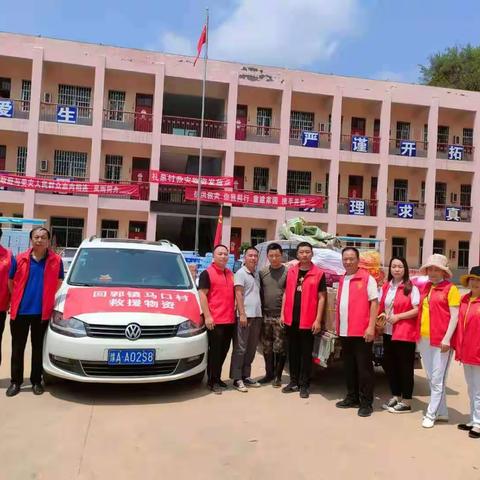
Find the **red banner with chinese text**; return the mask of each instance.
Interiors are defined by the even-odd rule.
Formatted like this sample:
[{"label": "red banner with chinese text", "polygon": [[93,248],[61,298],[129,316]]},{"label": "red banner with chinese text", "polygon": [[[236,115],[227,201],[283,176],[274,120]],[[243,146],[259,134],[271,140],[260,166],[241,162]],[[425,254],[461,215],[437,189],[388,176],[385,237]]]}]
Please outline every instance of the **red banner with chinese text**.
[{"label": "red banner with chinese text", "polygon": [[96,183],[92,182],[87,182],[49,179],[14,175],[0,173],[0,186],[12,187],[16,188],[58,193],[67,194],[91,194],[119,196],[127,195],[139,198],[139,186],[135,184]]},{"label": "red banner with chinese text", "polygon": [[[239,203],[244,205],[259,206],[274,207],[323,208],[324,200],[324,196],[313,196],[287,195],[264,193],[249,191],[232,191],[234,192],[203,189],[201,191],[201,201],[220,203]],[[197,201],[197,189],[185,188],[185,199]]]},{"label": "red banner with chinese text", "polygon": [[113,287],[90,287],[86,288],[70,288],[66,296],[63,315],[65,319],[84,314],[112,312],[124,312],[166,314],[184,317],[191,320],[198,325],[200,321],[200,311],[197,299],[193,293],[176,290],[165,290]]},{"label": "red banner with chinese text", "polygon": [[[185,186],[198,186],[198,176],[196,175],[183,174],[157,170],[150,170],[150,182],[164,185]],[[214,176],[201,176],[201,185],[208,187],[217,187],[221,188],[234,186],[234,177]]]}]

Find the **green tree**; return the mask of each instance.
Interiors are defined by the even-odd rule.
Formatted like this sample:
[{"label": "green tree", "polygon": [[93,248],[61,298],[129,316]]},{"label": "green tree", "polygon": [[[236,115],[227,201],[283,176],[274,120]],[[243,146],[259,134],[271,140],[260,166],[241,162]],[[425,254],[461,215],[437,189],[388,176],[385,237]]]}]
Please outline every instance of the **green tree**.
[{"label": "green tree", "polygon": [[443,52],[434,54],[429,57],[427,65],[420,65],[421,82],[427,85],[468,90],[476,91],[480,91],[480,48],[467,44],[466,46],[460,47],[457,46],[448,48]]}]

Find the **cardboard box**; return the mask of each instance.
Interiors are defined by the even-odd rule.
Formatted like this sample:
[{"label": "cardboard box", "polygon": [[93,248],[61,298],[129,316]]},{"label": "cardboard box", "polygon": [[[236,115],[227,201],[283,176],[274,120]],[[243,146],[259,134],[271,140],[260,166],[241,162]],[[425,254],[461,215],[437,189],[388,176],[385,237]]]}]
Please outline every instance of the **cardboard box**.
[{"label": "cardboard box", "polygon": [[322,321],[322,328],[326,331],[333,333],[336,333],[336,307],[337,293],[337,289],[329,287],[327,287],[327,299],[326,306],[324,310]]}]

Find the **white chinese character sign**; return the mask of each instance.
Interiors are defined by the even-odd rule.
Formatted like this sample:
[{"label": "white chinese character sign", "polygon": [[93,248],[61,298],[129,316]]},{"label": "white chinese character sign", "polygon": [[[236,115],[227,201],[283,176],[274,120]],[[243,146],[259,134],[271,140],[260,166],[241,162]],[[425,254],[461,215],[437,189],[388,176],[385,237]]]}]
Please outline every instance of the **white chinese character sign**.
[{"label": "white chinese character sign", "polygon": [[301,137],[302,146],[318,148],[319,144],[319,134],[318,132],[308,131],[303,131]]},{"label": "white chinese character sign", "polygon": [[404,203],[401,202],[397,203],[397,216],[401,218],[408,219],[413,219],[414,215],[414,205],[410,203]]},{"label": "white chinese character sign", "polygon": [[460,145],[449,145],[448,148],[448,159],[451,160],[463,160],[464,156],[464,147]]},{"label": "white chinese character sign", "polygon": [[460,220],[460,213],[461,209],[457,207],[447,207],[446,209],[445,216],[445,220],[448,221],[454,221],[459,222]]},{"label": "white chinese character sign", "polygon": [[352,136],[352,151],[357,152],[365,153],[368,152],[369,141],[368,137],[364,136]]},{"label": "white chinese character sign", "polygon": [[366,207],[365,202],[366,204],[365,200],[351,199],[349,199],[349,214],[352,215],[365,215]]},{"label": "white chinese character sign", "polygon": [[77,106],[65,106],[57,105],[57,122],[60,123],[76,124],[77,120]]},{"label": "white chinese character sign", "polygon": [[417,142],[413,141],[402,140],[400,144],[400,156],[416,157],[416,143]]},{"label": "white chinese character sign", "polygon": [[8,99],[2,99],[4,100],[0,100],[0,117],[8,118],[12,118],[14,110],[13,105],[13,101]]}]

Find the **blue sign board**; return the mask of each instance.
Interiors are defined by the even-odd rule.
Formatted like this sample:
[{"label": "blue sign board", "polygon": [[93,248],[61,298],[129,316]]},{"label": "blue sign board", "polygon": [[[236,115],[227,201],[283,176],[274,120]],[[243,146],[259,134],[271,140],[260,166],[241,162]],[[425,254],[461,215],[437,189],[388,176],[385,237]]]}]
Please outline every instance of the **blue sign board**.
[{"label": "blue sign board", "polygon": [[318,148],[319,144],[319,132],[307,131],[302,131],[301,138],[302,146]]},{"label": "blue sign board", "polygon": [[448,159],[451,160],[463,160],[464,158],[464,147],[460,145],[449,145],[448,148]]},{"label": "blue sign board", "polygon": [[356,136],[352,136],[352,151],[357,152],[365,153],[368,152],[369,140],[367,136],[358,136],[354,135]]},{"label": "blue sign board", "polygon": [[57,105],[57,113],[56,111],[57,122],[60,123],[76,124],[77,120],[77,106],[69,106]]},{"label": "blue sign board", "polygon": [[402,140],[400,143],[400,156],[416,157],[416,141]]},{"label": "blue sign board", "polygon": [[409,219],[413,219],[414,217],[414,204],[410,203],[399,202],[398,204],[397,202],[397,216],[400,218]]},{"label": "blue sign board", "polygon": [[357,199],[349,199],[349,214],[352,215],[361,215],[359,216],[365,215],[366,208],[366,204],[365,200]]},{"label": "blue sign board", "polygon": [[4,99],[0,100],[0,117],[8,118],[12,118],[13,117],[14,109],[14,105],[12,100],[7,99]]}]

